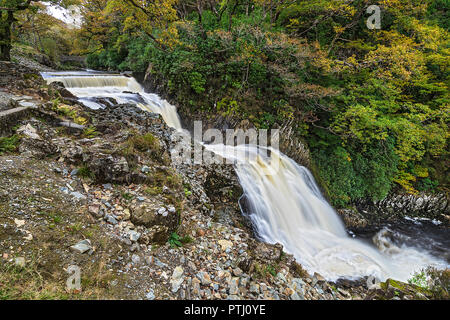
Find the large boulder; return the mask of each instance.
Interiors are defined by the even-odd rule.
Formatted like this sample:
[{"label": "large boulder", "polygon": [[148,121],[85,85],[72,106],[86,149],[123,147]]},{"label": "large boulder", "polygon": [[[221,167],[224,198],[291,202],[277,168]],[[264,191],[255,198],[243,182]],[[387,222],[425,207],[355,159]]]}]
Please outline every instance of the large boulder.
[{"label": "large boulder", "polygon": [[87,156],[83,159],[90,171],[95,177],[97,181],[102,182],[110,182],[123,183],[127,182],[128,174],[130,173],[130,169],[127,160],[122,156],[115,156],[108,154],[93,154],[95,155]]},{"label": "large boulder", "polygon": [[166,207],[160,202],[154,199],[153,201],[140,204],[131,209],[131,221],[134,225],[147,227],[147,231],[143,233],[142,240],[144,242],[150,242],[165,243],[169,238],[171,233],[175,231],[179,223],[179,215],[173,206]]},{"label": "large boulder", "polygon": [[31,157],[42,158],[55,154],[59,151],[57,146],[50,141],[44,139],[39,135],[37,130],[30,123],[19,128],[16,132],[20,135],[21,139],[19,147],[19,152],[27,155]]}]

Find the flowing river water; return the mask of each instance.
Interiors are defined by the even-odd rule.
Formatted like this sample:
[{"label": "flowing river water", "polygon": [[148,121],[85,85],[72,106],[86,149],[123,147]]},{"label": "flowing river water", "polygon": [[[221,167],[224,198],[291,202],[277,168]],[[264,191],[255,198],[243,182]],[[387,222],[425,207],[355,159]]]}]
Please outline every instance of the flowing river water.
[{"label": "flowing river water", "polygon": [[[391,277],[405,282],[416,272],[428,266],[439,268],[450,267],[448,255],[448,233],[443,236],[445,240],[429,238],[428,246],[421,246],[420,242],[414,241],[414,236],[421,237],[428,236],[410,228],[402,231],[386,226],[368,239],[354,239],[347,232],[342,222],[334,210],[323,197],[310,171],[277,150],[271,148],[269,153],[266,148],[249,145],[227,146],[215,144],[203,144],[205,148],[227,159],[233,160],[236,172],[246,197],[248,214],[260,240],[270,243],[281,243],[287,252],[292,254],[310,273],[317,272],[328,280],[333,281],[340,278],[355,279],[371,275],[383,280]],[[134,78],[115,74],[108,74],[92,71],[78,71],[74,72],[62,72],[42,73],[43,78],[49,83],[59,81],[87,107],[99,110],[108,106],[101,98],[113,98],[119,103],[133,103],[147,111],[160,114],[168,126],[183,131],[176,107],[154,94],[146,93],[142,87]],[[437,246],[442,252],[434,250]]]}]

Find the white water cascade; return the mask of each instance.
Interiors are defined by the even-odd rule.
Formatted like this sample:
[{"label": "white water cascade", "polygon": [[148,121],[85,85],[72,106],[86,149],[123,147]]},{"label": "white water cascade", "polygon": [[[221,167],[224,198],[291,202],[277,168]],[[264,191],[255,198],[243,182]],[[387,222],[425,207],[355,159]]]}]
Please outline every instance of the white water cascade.
[{"label": "white water cascade", "polygon": [[[396,246],[382,230],[374,238],[374,246],[348,236],[343,224],[335,211],[322,196],[310,172],[279,151],[271,149],[269,158],[265,149],[252,145],[227,146],[221,145],[204,145],[207,149],[225,158],[235,161],[235,168],[249,204],[249,215],[261,240],[270,243],[281,243],[287,252],[291,253],[310,273],[317,272],[330,281],[340,278],[357,279],[371,274],[383,281],[389,277],[405,281],[416,271],[428,266],[443,268],[449,267],[446,262],[432,256],[423,250],[405,246]],[[147,94],[135,79],[123,76],[98,74],[90,72],[79,73],[47,73],[43,75],[47,82],[60,81],[87,106],[93,108],[102,108],[93,98],[104,97],[114,98],[120,103],[134,102],[143,109],[160,114],[169,126],[181,131],[181,124],[175,107],[153,94]]]},{"label": "white water cascade", "polygon": [[108,74],[90,71],[77,71],[75,72],[45,72],[41,73],[48,84],[54,82],[62,82],[67,89],[74,95],[79,98],[79,101],[88,107],[94,109],[101,109],[106,107],[97,101],[98,98],[113,98],[119,103],[131,103],[136,104],[141,108],[150,112],[161,114],[167,125],[174,128],[181,129],[181,123],[175,107],[155,94],[146,93],[140,84],[133,78],[118,74]]}]

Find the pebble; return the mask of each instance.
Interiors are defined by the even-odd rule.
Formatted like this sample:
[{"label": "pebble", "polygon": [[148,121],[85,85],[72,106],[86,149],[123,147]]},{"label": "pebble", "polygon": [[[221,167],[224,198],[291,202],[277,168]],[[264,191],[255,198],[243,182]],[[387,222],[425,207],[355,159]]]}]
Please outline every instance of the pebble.
[{"label": "pebble", "polygon": [[76,252],[82,254],[92,249],[91,245],[91,241],[89,239],[85,239],[70,247],[71,250]]},{"label": "pebble", "polygon": [[211,279],[208,273],[203,271],[202,271],[198,273],[197,276],[200,280],[202,284],[203,285],[207,286],[208,285],[211,283]]},{"label": "pebble", "polygon": [[146,295],[147,300],[153,300],[155,299],[155,295],[153,290],[150,290]]},{"label": "pebble", "polygon": [[229,294],[232,295],[237,295],[239,292],[239,278],[237,277],[235,277],[231,279],[229,290]]},{"label": "pebble", "polygon": [[106,215],[105,218],[106,221],[111,224],[115,225],[119,222],[111,215]]},{"label": "pebble", "polygon": [[136,242],[138,241],[141,235],[141,233],[131,230],[127,232],[129,233],[128,234],[131,241]]},{"label": "pebble", "polygon": [[256,283],[252,282],[251,284],[250,282],[250,287],[249,289],[251,293],[259,294],[260,290],[259,289],[259,285]]},{"label": "pebble", "polygon": [[228,249],[231,249],[233,245],[233,243],[231,241],[227,240],[219,240],[218,242],[224,252],[225,251]]},{"label": "pebble", "polygon": [[233,275],[238,277],[242,275],[242,270],[240,268],[236,268],[234,269],[233,270]]},{"label": "pebble", "polygon": [[182,276],[184,271],[182,267],[180,266],[178,266],[174,269],[170,282],[172,286],[172,292],[175,293],[179,290],[181,284],[183,283],[184,279]]},{"label": "pebble", "polygon": [[86,199],[86,196],[77,191],[76,192],[72,192],[71,195],[74,197],[79,200]]},{"label": "pebble", "polygon": [[15,258],[15,265],[22,268],[25,267],[26,263],[25,258],[23,257],[19,257]]},{"label": "pebble", "polygon": [[134,265],[135,264],[139,264],[140,262],[140,258],[137,254],[133,254],[131,259]]}]

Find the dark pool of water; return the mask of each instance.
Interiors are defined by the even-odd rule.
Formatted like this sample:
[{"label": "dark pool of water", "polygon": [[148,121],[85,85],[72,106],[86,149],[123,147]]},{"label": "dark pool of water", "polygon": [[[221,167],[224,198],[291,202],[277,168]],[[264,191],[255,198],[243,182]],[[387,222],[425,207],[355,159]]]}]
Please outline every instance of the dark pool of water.
[{"label": "dark pool of water", "polygon": [[407,219],[403,219],[402,221],[393,223],[386,222],[379,225],[357,230],[349,230],[350,234],[354,235],[355,238],[360,239],[366,242],[373,244],[372,238],[380,231],[383,229],[388,229],[387,235],[392,243],[398,247],[405,246],[417,248],[426,251],[432,255],[447,261],[450,265],[450,229],[448,226],[438,225],[429,220],[425,220],[415,219],[411,220]]}]

